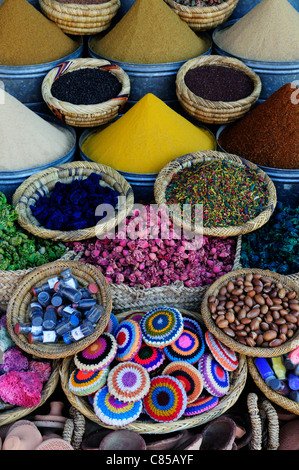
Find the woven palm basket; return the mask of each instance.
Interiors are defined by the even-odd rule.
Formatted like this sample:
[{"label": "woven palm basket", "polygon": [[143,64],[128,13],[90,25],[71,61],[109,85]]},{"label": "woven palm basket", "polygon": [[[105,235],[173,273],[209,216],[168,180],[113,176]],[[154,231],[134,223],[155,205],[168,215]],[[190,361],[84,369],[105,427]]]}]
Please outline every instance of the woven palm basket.
[{"label": "woven palm basket", "polygon": [[189,25],[189,27],[195,31],[202,31],[209,30],[215,28],[223,23],[227,20],[234,10],[237,5],[239,0],[225,0],[221,3],[219,5],[206,7],[191,7],[179,4],[174,0],[164,0],[179,16],[179,17]]},{"label": "woven palm basket", "polygon": [[[108,283],[98,269],[88,264],[85,264],[74,261],[56,261],[58,262],[49,263],[33,270],[32,272],[25,276],[13,294],[7,307],[7,325],[8,331],[15,344],[28,353],[42,358],[53,359],[58,359],[70,356],[83,349],[93,342],[104,330],[109,320],[112,307],[111,291]],[[62,270],[70,268],[80,287],[86,287],[92,283],[96,284],[98,288],[98,293],[96,294],[97,304],[102,305],[105,309],[96,326],[95,330],[89,335],[79,340],[68,345],[62,339],[55,343],[42,343],[36,342],[29,344],[27,335],[21,334],[17,335],[14,331],[14,327],[19,321],[21,324],[30,323],[28,315],[28,307],[35,297],[32,293],[32,288],[43,284],[49,279],[59,275]]]},{"label": "woven palm basket", "polygon": [[25,408],[17,406],[7,410],[0,411],[0,426],[8,425],[9,424],[22,419],[26,416],[32,413],[46,402],[55,390],[59,382],[59,361],[55,360],[52,363],[52,372],[48,380],[45,384],[41,392],[41,399],[38,405],[29,408]]},{"label": "woven palm basket", "polygon": [[283,276],[277,273],[271,271],[252,268],[243,268],[227,274],[223,276],[213,283],[206,292],[203,299],[201,307],[201,313],[207,329],[221,341],[233,350],[250,357],[273,357],[282,355],[287,353],[299,346],[299,328],[294,332],[293,336],[279,346],[273,347],[268,347],[250,346],[244,345],[225,333],[222,329],[217,326],[210,310],[208,299],[212,295],[217,296],[222,286],[226,286],[229,281],[235,279],[240,275],[242,276],[251,273],[256,273],[269,278],[269,279],[275,283],[280,282],[286,289],[293,290],[297,293],[297,299],[299,299],[299,285],[295,282],[293,278],[287,276]]},{"label": "woven palm basket", "polygon": [[[208,422],[218,417],[231,407],[238,399],[245,386],[247,375],[247,364],[245,356],[240,355],[238,358],[239,362],[239,366],[234,372],[230,373],[230,378],[231,382],[229,394],[219,399],[219,402],[217,406],[198,415],[190,417],[182,417],[177,421],[169,423],[161,423],[150,421],[145,421],[137,420],[132,423],[127,425],[122,428],[134,431],[141,434],[162,434],[192,428]],[[64,359],[61,365],[60,370],[61,385],[65,394],[72,406],[79,410],[85,417],[103,427],[111,429],[117,429],[117,427],[107,425],[98,419],[92,407],[87,400],[70,392],[68,384],[70,375],[75,368],[73,358],[69,357]],[[183,309],[179,309],[182,314],[202,322],[201,317],[194,313]],[[135,310],[131,310],[116,316],[120,321]],[[149,310],[145,306],[143,310]]]},{"label": "woven palm basket", "polygon": [[107,29],[110,25],[112,20],[120,7],[120,0],[109,0],[105,3],[93,4],[88,4],[64,3],[66,4],[53,0],[39,0],[39,3],[41,10],[49,19],[57,24],[64,33],[75,35],[87,35],[96,34]]},{"label": "woven palm basket", "polygon": [[[130,81],[129,77],[125,71],[117,65],[113,64],[110,61],[91,58],[82,58],[67,61],[50,70],[43,80],[42,87],[42,96],[47,105],[54,115],[69,125],[77,127],[93,127],[103,125],[115,119],[126,103],[130,93]],[[119,94],[110,100],[101,103],[90,105],[78,105],[59,100],[52,95],[51,89],[54,82],[64,75],[84,68],[96,68],[111,74],[115,76],[121,84],[122,88]]]},{"label": "woven palm basket", "polygon": [[[222,56],[210,55],[210,56],[194,58],[184,63],[177,73],[176,82],[176,92],[179,102],[188,114],[202,122],[219,125],[232,122],[240,118],[249,111],[259,98],[262,85],[259,76],[242,62],[237,59]],[[185,82],[185,76],[188,71],[202,66],[221,66],[237,70],[243,72],[252,80],[253,86],[253,90],[251,94],[244,98],[236,101],[213,101],[201,98],[193,93],[187,86]]]},{"label": "woven palm basket", "polygon": [[167,201],[165,195],[166,190],[173,176],[184,168],[191,168],[194,164],[214,160],[220,161],[224,160],[232,164],[240,167],[253,169],[258,171],[258,173],[263,179],[267,185],[269,196],[268,201],[268,205],[254,218],[241,225],[222,227],[217,226],[209,228],[204,226],[192,227],[186,223],[174,213],[171,209],[169,210],[170,216],[176,225],[194,233],[203,234],[209,236],[223,237],[238,236],[255,230],[261,227],[267,222],[274,211],[277,201],[276,190],[274,184],[267,174],[254,164],[235,155],[214,151],[200,151],[191,153],[175,159],[169,163],[161,170],[156,179],[154,187],[155,202],[163,206],[167,205]]},{"label": "woven palm basket", "polygon": [[[20,185],[13,196],[13,203],[18,214],[18,222],[27,231],[41,238],[67,242],[86,239],[101,235],[111,230],[125,218],[132,208],[134,203],[134,197],[132,188],[122,175],[115,170],[105,165],[89,162],[77,161],[71,163],[55,166],[31,176]],[[108,217],[104,217],[96,226],[74,231],[68,231],[50,230],[40,225],[32,213],[30,206],[35,204],[40,197],[50,194],[57,182],[68,184],[75,179],[83,179],[88,177],[92,173],[101,174],[103,182],[120,193],[119,204],[114,216]]]}]

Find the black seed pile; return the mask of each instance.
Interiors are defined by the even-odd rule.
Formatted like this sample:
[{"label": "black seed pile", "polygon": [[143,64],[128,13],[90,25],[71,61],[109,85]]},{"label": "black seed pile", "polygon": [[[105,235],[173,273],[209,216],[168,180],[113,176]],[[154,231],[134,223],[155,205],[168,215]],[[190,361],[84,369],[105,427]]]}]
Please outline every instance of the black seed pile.
[{"label": "black seed pile", "polygon": [[119,80],[111,72],[95,68],[84,68],[61,75],[52,85],[51,90],[52,94],[56,99],[78,105],[90,105],[104,102],[116,97],[120,93],[122,86]]},{"label": "black seed pile", "polygon": [[254,88],[254,84],[250,77],[245,72],[224,66],[213,65],[209,66],[202,66],[189,69],[185,75],[184,80],[187,87],[196,95],[204,99],[215,101],[221,101],[225,102],[230,101],[236,101],[244,98],[250,95]]}]

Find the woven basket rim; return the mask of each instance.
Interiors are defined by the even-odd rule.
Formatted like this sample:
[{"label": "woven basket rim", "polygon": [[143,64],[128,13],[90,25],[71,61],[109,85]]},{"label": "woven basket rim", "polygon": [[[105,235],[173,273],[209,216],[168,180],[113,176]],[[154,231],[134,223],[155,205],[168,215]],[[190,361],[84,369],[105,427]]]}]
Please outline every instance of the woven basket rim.
[{"label": "woven basket rim", "polygon": [[62,13],[70,15],[85,15],[91,17],[98,15],[103,11],[106,14],[110,12],[113,13],[115,9],[118,10],[120,6],[120,0],[108,0],[104,3],[92,4],[80,4],[72,3],[70,4],[66,3],[62,3],[55,0],[39,0],[39,3],[42,9],[44,4],[51,8],[54,12],[58,13]]},{"label": "woven basket rim", "polygon": [[192,16],[197,13],[201,14],[202,13],[211,16],[211,14],[216,14],[220,12],[225,12],[236,6],[239,0],[227,0],[217,5],[210,6],[204,7],[190,6],[182,5],[178,3],[174,0],[166,0],[167,3],[177,10],[182,13],[190,14]]},{"label": "woven basket rim", "polygon": [[[219,399],[219,402],[217,406],[198,415],[187,417],[182,417],[177,421],[169,423],[148,422],[138,420],[125,426],[119,427],[107,425],[101,422],[94,412],[91,405],[85,402],[84,397],[77,396],[68,390],[69,371],[70,367],[74,366],[72,357],[68,357],[63,360],[60,370],[61,384],[64,392],[70,403],[89,419],[105,428],[114,429],[128,429],[139,433],[150,434],[174,432],[183,429],[188,429],[207,422],[221,415],[235,403],[245,386],[247,375],[247,363],[245,355],[239,355],[239,365],[236,371],[232,372],[233,382],[229,394]],[[198,320],[201,320],[198,314],[181,308],[177,308],[181,313],[187,316],[194,317]],[[127,315],[137,310],[126,311],[116,315],[117,318],[123,318]]]},{"label": "woven basket rim", "polygon": [[278,393],[273,390],[268,386],[267,386],[265,382],[260,375],[254,363],[254,358],[250,357],[247,357],[248,370],[253,380],[257,386],[269,400],[292,413],[299,415],[299,404],[289,398]]},{"label": "woven basket rim", "polygon": [[[167,164],[159,173],[155,181],[154,190],[155,199],[156,203],[167,206],[167,202],[165,198],[165,190],[172,176],[176,171],[180,171],[184,167],[198,162],[210,160],[227,160],[231,163],[238,166],[245,167],[256,170],[263,178],[267,185],[269,193],[269,199],[267,207],[254,218],[241,225],[224,227],[212,227],[214,228],[203,227],[201,231],[194,230],[195,233],[203,233],[203,235],[223,237],[236,236],[250,232],[259,228],[267,222],[275,209],[277,202],[276,190],[274,184],[267,174],[256,165],[251,162],[236,155],[215,151],[198,151],[181,156]],[[181,226],[190,229],[189,227],[173,217]]]},{"label": "woven basket rim", "polygon": [[222,342],[235,351],[246,356],[263,357],[273,357],[287,353],[299,346],[299,327],[293,337],[287,340],[286,342],[279,346],[270,348],[245,346],[227,335],[219,328],[211,317],[211,314],[208,305],[208,298],[218,292],[222,286],[226,284],[230,279],[234,279],[239,275],[245,275],[249,273],[257,273],[281,283],[286,286],[296,291],[299,299],[299,285],[291,278],[282,275],[272,271],[255,268],[241,268],[224,275],[213,283],[206,291],[202,300],[201,309],[202,317],[208,329]]},{"label": "woven basket rim", "polygon": [[[93,342],[104,330],[109,320],[112,307],[112,299],[110,287],[104,276],[100,272],[97,268],[89,264],[81,263],[77,261],[68,260],[66,261],[55,261],[34,269],[24,277],[16,288],[7,306],[7,326],[9,333],[15,344],[25,351],[42,358],[55,359],[61,359],[65,357],[70,356],[83,349]],[[85,276],[89,279],[88,283],[95,283],[98,287],[99,291],[96,295],[97,300],[105,309],[93,333],[88,336],[68,345],[64,344],[62,340],[56,343],[50,343],[50,346],[42,343],[37,343],[29,344],[28,340],[25,335],[19,335],[15,334],[14,329],[15,324],[19,318],[19,313],[22,306],[25,310],[33,297],[31,291],[32,287],[40,284],[50,277],[58,275],[61,270],[67,268],[73,269],[78,276]],[[26,314],[26,309],[23,313]]]},{"label": "woven basket rim", "polygon": [[[31,222],[28,216],[30,214],[29,201],[32,195],[38,193],[41,188],[46,187],[50,181],[61,181],[62,175],[61,173],[65,173],[68,178],[72,175],[70,172],[74,172],[82,170],[104,174],[112,178],[120,186],[121,184],[122,193],[126,198],[126,207],[117,212],[117,216],[109,221],[108,225],[103,233],[108,231],[115,227],[120,220],[125,218],[132,208],[134,203],[134,194],[131,186],[121,174],[112,168],[105,165],[93,162],[81,161],[77,161],[51,167],[41,172],[36,173],[24,181],[17,189],[13,196],[13,203],[18,214],[18,221],[20,225],[28,231],[39,237],[64,241],[73,241],[91,238],[100,232],[99,226],[91,227],[75,231],[63,231],[46,229]],[[47,179],[46,184],[43,178]]]}]

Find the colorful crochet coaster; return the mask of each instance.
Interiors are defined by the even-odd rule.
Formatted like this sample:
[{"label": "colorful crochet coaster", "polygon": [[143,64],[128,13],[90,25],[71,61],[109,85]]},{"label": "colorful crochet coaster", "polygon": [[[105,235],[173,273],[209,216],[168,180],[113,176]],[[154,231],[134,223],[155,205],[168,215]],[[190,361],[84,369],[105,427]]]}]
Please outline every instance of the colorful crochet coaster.
[{"label": "colorful crochet coaster", "polygon": [[97,391],[106,384],[107,379],[109,371],[108,367],[101,370],[94,371],[90,371],[82,370],[76,368],[71,374],[69,380],[69,388],[72,393],[76,395],[83,396],[89,395]]},{"label": "colorful crochet coaster", "polygon": [[138,352],[142,342],[142,337],[141,330],[139,325],[136,321],[132,320],[121,321],[115,332],[115,336],[118,346],[116,355],[116,359],[120,361],[130,361]]},{"label": "colorful crochet coaster", "polygon": [[105,424],[119,427],[124,426],[134,421],[138,418],[142,411],[142,400],[130,403],[122,402],[115,398],[109,391],[107,386],[105,386],[96,393],[93,401],[94,411],[97,417]]},{"label": "colorful crochet coaster", "polygon": [[169,375],[179,380],[183,385],[187,395],[187,404],[191,403],[199,397],[203,390],[203,380],[201,375],[197,368],[187,362],[181,361],[175,361],[166,366],[163,371],[163,375]]},{"label": "colorful crochet coaster", "polygon": [[137,363],[144,367],[148,372],[155,370],[163,363],[165,359],[165,355],[162,349],[151,346],[146,344],[143,341],[139,350],[132,360],[132,361]]},{"label": "colorful crochet coaster", "polygon": [[107,382],[108,390],[114,397],[123,402],[134,402],[140,400],[148,393],[150,386],[150,377],[145,368],[140,365],[133,362],[125,362],[117,365],[110,371]]},{"label": "colorful crochet coaster", "polygon": [[164,347],[170,344],[178,338],[183,330],[183,319],[180,311],[174,308],[164,307],[159,308],[155,308],[148,312],[141,319],[140,323],[143,339],[145,343],[155,347]]},{"label": "colorful crochet coaster", "polygon": [[203,334],[201,326],[199,322],[194,319],[189,317],[183,316],[184,328],[186,327],[186,328],[194,330],[196,333],[202,336],[203,336]]},{"label": "colorful crochet coaster", "polygon": [[229,374],[214,358],[211,353],[205,353],[199,360],[198,364],[198,368],[203,378],[204,383],[204,387],[210,394],[214,396],[221,397],[227,394],[229,390],[230,386]]},{"label": "colorful crochet coaster", "polygon": [[204,412],[210,409],[216,407],[219,402],[219,398],[215,396],[207,396],[203,397],[199,397],[198,399],[191,403],[187,405],[186,410],[185,408],[184,416],[190,416],[199,414]]},{"label": "colorful crochet coaster", "polygon": [[119,323],[117,318],[116,317],[113,313],[111,313],[109,319],[108,323],[104,331],[105,332],[107,332],[113,335]]},{"label": "colorful crochet coaster", "polygon": [[74,359],[75,364],[77,368],[84,370],[95,370],[102,369],[108,366],[113,360],[117,352],[117,343],[113,335],[109,333],[103,333],[100,337],[90,345],[83,350],[75,354]]},{"label": "colorful crochet coaster", "polygon": [[183,414],[187,405],[187,395],[181,382],[174,377],[170,376],[161,375],[151,379],[150,390],[143,400],[144,405],[144,409],[149,416],[156,421],[161,422],[172,422],[178,420]]},{"label": "colorful crochet coaster", "polygon": [[141,319],[146,313],[145,311],[136,311],[131,313],[124,318],[125,322],[127,320],[133,320],[139,323]]},{"label": "colorful crochet coaster", "polygon": [[238,359],[236,353],[217,339],[211,332],[207,331],[205,334],[205,340],[208,347],[215,359],[222,367],[228,371],[234,371],[238,366]]},{"label": "colorful crochet coaster", "polygon": [[186,361],[192,364],[196,363],[203,354],[205,349],[205,344],[202,336],[194,331],[186,327],[185,326],[180,336],[173,343],[169,345],[164,348],[165,355],[172,361]]}]

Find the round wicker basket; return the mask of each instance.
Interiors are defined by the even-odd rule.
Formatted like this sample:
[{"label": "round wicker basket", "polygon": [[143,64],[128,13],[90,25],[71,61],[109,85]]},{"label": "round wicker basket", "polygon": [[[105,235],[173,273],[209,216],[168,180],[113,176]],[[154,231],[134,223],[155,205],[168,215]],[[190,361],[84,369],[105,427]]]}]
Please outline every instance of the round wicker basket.
[{"label": "round wicker basket", "polygon": [[165,0],[168,5],[179,15],[179,17],[189,25],[189,27],[195,31],[203,31],[213,29],[225,22],[230,16],[237,5],[239,0],[226,0],[218,5],[205,7],[193,7],[181,5],[174,0]]},{"label": "round wicker basket", "polygon": [[282,408],[294,414],[299,415],[299,403],[296,402],[287,397],[280,394],[271,389],[269,386],[267,386],[257,369],[254,362],[254,358],[250,357],[247,357],[248,369],[251,376],[253,380],[257,386],[266,397],[272,402],[278,405]]},{"label": "round wicker basket", "polygon": [[13,408],[0,412],[0,426],[8,425],[9,424],[22,419],[26,416],[32,413],[46,402],[55,390],[59,382],[59,361],[55,360],[52,363],[52,372],[48,380],[45,384],[41,392],[41,399],[38,405],[29,408],[25,408],[17,406]]},{"label": "round wicker basket", "polygon": [[[190,417],[182,417],[177,421],[169,423],[162,423],[137,420],[134,422],[123,427],[141,434],[162,434],[195,427],[208,422],[218,417],[231,407],[238,399],[245,386],[247,375],[247,364],[245,356],[239,355],[239,367],[230,375],[231,383],[229,394],[221,398],[217,406],[210,410],[198,415]],[[70,375],[75,367],[72,356],[63,360],[60,370],[61,383],[63,391],[73,407],[77,409],[87,418],[91,421],[103,427],[111,429],[117,429],[116,427],[107,425],[101,422],[95,414],[91,405],[82,397],[74,395],[69,389],[68,384]],[[179,309],[183,315],[202,321],[200,317],[194,313],[183,309]],[[130,310],[121,314],[117,315],[117,319],[122,319],[134,311]]]},{"label": "round wicker basket", "polygon": [[235,155],[214,151],[199,151],[193,153],[187,154],[172,161],[161,170],[156,179],[154,188],[155,200],[157,204],[167,206],[167,202],[165,196],[165,191],[171,180],[173,175],[185,168],[192,167],[195,163],[205,162],[213,160],[225,160],[232,164],[240,167],[254,169],[262,176],[267,185],[269,194],[268,206],[254,218],[241,225],[222,227],[215,226],[210,228],[206,227],[191,227],[169,209],[170,216],[178,227],[180,226],[193,233],[203,234],[209,236],[223,237],[238,236],[255,230],[261,227],[268,221],[276,206],[277,200],[275,187],[273,183],[266,173],[265,173],[254,164]]},{"label": "round wicker basket", "polygon": [[[202,122],[213,124],[224,124],[232,122],[240,118],[249,111],[259,98],[261,91],[261,81],[258,75],[248,67],[244,63],[237,59],[222,56],[210,55],[211,56],[200,57],[186,61],[179,70],[176,79],[176,92],[179,102],[188,114]],[[234,69],[243,72],[252,80],[254,88],[250,95],[242,99],[235,101],[213,101],[201,98],[193,93],[187,86],[185,82],[185,76],[188,71],[202,66],[221,66]]]},{"label": "round wicker basket", "polygon": [[[117,65],[105,60],[90,58],[81,58],[67,61],[50,70],[43,80],[42,87],[42,96],[47,105],[54,115],[65,122],[69,125],[77,127],[93,127],[106,124],[116,118],[128,99],[130,92],[130,81],[129,77],[125,71]],[[84,68],[96,68],[110,73],[116,77],[122,86],[120,93],[115,97],[107,101],[101,103],[90,105],[77,105],[64,101],[59,100],[52,95],[51,89],[54,82],[62,76],[66,74]]]},{"label": "round wicker basket", "polygon": [[120,0],[109,0],[105,3],[93,4],[62,3],[55,0],[39,0],[39,3],[41,10],[49,19],[57,24],[64,33],[75,35],[87,35],[96,34],[107,29],[110,25],[112,20],[120,7]]},{"label": "round wicker basket", "polygon": [[[101,235],[111,230],[126,217],[132,208],[134,203],[134,197],[132,188],[122,175],[115,170],[105,165],[89,162],[76,161],[68,164],[55,166],[31,176],[20,185],[13,196],[13,203],[18,214],[18,222],[27,231],[41,238],[63,241],[76,241],[90,238]],[[68,184],[75,179],[83,179],[88,177],[92,173],[96,173],[101,175],[104,182],[120,193],[120,206],[116,212],[115,217],[105,218],[95,226],[75,231],[66,231],[50,230],[44,227],[40,226],[36,219],[32,214],[30,207],[33,204],[43,195],[49,194],[53,189],[57,182]]]},{"label": "round wicker basket", "polygon": [[228,336],[222,329],[218,327],[212,317],[209,305],[208,298],[212,295],[217,295],[221,288],[226,285],[231,280],[236,279],[239,275],[243,276],[249,273],[256,273],[261,275],[267,277],[275,283],[279,282],[288,289],[296,291],[298,299],[299,297],[299,286],[293,279],[271,271],[252,268],[243,268],[227,274],[223,276],[213,283],[206,292],[202,301],[201,308],[201,313],[207,329],[221,341],[233,350],[245,355],[245,356],[262,357],[273,357],[288,353],[289,352],[299,346],[299,329],[295,332],[293,336],[279,346],[273,347],[263,347],[243,345],[232,337]]},{"label": "round wicker basket", "polygon": [[[83,349],[93,342],[104,330],[109,320],[112,306],[111,292],[107,281],[98,269],[88,264],[85,264],[74,261],[56,261],[58,262],[49,263],[35,269],[30,273],[25,276],[13,294],[7,307],[7,327],[10,335],[16,345],[26,352],[41,358],[58,359],[70,356]],[[32,293],[32,287],[41,285],[54,276],[58,276],[61,271],[69,267],[81,287],[85,287],[91,283],[98,285],[98,292],[96,295],[97,303],[101,305],[105,308],[104,312],[100,318],[93,333],[75,342],[68,345],[61,340],[55,343],[37,343],[30,344],[26,335],[22,334],[18,335],[14,332],[14,327],[18,322],[22,323],[28,323],[28,307],[34,297]]]}]

